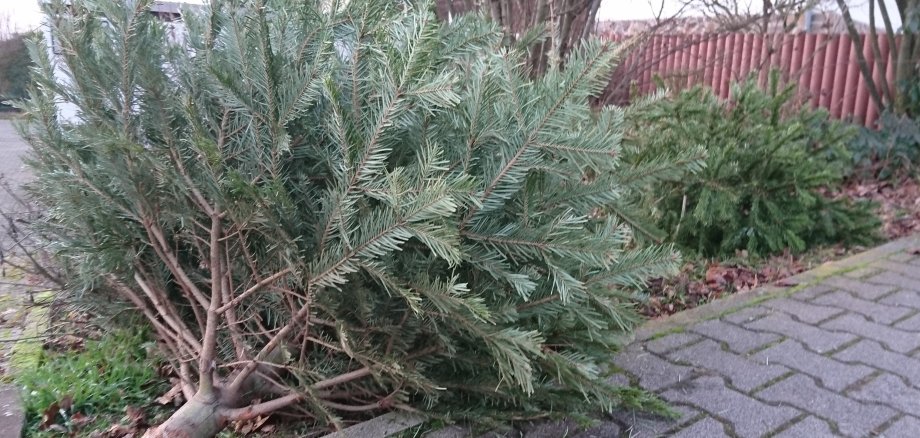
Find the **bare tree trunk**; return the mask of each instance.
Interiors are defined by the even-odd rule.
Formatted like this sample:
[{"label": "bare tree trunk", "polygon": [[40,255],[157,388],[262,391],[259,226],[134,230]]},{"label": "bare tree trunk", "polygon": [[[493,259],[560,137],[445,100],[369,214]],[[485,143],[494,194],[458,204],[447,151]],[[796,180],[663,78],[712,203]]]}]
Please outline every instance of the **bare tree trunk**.
[{"label": "bare tree trunk", "polygon": [[[874,7],[877,0],[869,0],[869,42],[874,56],[875,62],[880,72],[878,85],[881,89],[881,96],[887,104],[893,103],[892,91],[888,83],[886,74],[888,61],[882,57],[878,39],[875,18],[875,12]],[[879,3],[884,3],[884,0],[878,0]],[[891,50],[895,49],[892,45]]]},{"label": "bare tree trunk", "polygon": [[918,79],[918,62],[920,62],[920,41],[918,41],[918,35],[914,30],[918,23],[914,22],[920,14],[920,0],[898,0],[898,4],[902,21],[903,34],[897,56],[895,72],[895,84],[899,90],[896,96],[895,108],[900,113],[907,111],[908,102],[906,93],[903,92],[903,87],[915,84]]},{"label": "bare tree trunk", "polygon": [[863,53],[863,47],[864,39],[859,35],[845,0],[836,0],[839,7],[851,39],[856,46],[857,63],[865,82],[870,96],[880,112],[885,108],[884,103],[873,79],[871,69]]},{"label": "bare tree trunk", "polygon": [[597,12],[600,6],[601,0],[479,0],[474,3],[467,0],[438,0],[437,9],[439,17],[445,20],[458,14],[479,10],[500,25],[509,41],[517,41],[519,36],[532,29],[543,27],[550,28],[549,37],[528,47],[530,70],[533,75],[541,75],[551,63],[560,64],[564,63],[570,51],[579,46],[579,42],[594,32]]},{"label": "bare tree trunk", "polygon": [[587,16],[587,20],[582,32],[581,38],[584,39],[588,38],[596,29],[596,17],[602,0],[593,0],[589,8],[589,12]]}]

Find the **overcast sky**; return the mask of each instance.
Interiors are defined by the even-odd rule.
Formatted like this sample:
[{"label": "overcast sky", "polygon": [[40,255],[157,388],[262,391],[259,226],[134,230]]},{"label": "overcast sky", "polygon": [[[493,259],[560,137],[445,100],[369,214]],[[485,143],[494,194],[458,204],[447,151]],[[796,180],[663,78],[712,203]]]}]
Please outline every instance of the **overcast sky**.
[{"label": "overcast sky", "polygon": [[[681,0],[603,0],[598,14],[600,20],[613,20],[642,19],[653,18],[661,11],[663,17],[671,16],[680,9]],[[0,0],[0,18],[9,17],[12,25],[18,30],[25,30],[36,27],[40,20],[40,13],[37,0]],[[848,0],[855,20],[867,22],[868,14],[868,0]],[[894,0],[885,0],[889,10],[893,13],[892,20],[899,23],[895,7]],[[754,2],[756,11],[762,3],[762,0],[736,0],[743,3]],[[199,2],[201,1],[190,0],[190,2]]]}]

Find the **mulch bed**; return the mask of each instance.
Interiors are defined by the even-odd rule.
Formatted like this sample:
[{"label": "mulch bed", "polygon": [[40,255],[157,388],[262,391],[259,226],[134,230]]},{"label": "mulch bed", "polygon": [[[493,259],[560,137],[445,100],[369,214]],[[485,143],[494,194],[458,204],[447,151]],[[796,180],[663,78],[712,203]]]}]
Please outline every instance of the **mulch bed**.
[{"label": "mulch bed", "polygon": [[[743,293],[766,284],[775,284],[786,278],[831,260],[835,260],[865,249],[860,247],[846,248],[835,246],[815,249],[802,254],[793,255],[788,253],[764,259],[749,258],[743,250],[731,258],[723,260],[694,260],[686,263],[679,274],[673,278],[652,280],[647,287],[647,296],[639,310],[645,316],[654,318],[668,315],[704,304],[728,294]],[[884,240],[892,240],[920,232],[920,184],[916,178],[905,177],[884,181],[851,181],[829,196],[871,201],[877,205],[877,213],[882,223],[880,232]]]}]

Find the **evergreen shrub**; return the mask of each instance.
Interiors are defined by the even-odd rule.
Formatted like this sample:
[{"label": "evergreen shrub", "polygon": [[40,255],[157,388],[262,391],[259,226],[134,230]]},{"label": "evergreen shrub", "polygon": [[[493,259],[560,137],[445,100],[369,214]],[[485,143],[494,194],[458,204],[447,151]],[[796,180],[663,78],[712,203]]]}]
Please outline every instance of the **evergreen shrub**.
[{"label": "evergreen shrub", "polygon": [[645,196],[660,228],[684,249],[706,256],[730,255],[739,250],[762,255],[790,250],[799,252],[816,245],[834,243],[864,244],[873,241],[878,223],[868,204],[828,199],[823,192],[840,184],[850,163],[846,145],[854,138],[855,130],[846,124],[829,119],[826,111],[796,106],[794,84],[782,85],[778,73],[774,72],[763,89],[754,78],[731,85],[731,98],[723,101],[706,88],[696,87],[666,99],[657,99],[632,111],[629,118],[631,146],[626,161],[637,164],[699,148],[706,154],[705,165],[699,172],[652,187]]}]

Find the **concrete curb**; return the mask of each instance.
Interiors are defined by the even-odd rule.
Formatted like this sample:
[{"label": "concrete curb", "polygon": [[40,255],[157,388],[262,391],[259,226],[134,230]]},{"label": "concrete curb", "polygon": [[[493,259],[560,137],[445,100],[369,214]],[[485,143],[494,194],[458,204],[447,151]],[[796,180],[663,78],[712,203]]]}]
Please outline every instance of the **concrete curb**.
[{"label": "concrete curb", "polygon": [[17,438],[22,436],[22,432],[25,420],[24,412],[21,400],[19,396],[18,388],[11,385],[0,386],[0,437]]},{"label": "concrete curb", "polygon": [[341,431],[326,435],[321,438],[382,438],[391,436],[410,428],[421,424],[428,419],[424,415],[399,412],[391,412],[347,428]]}]

